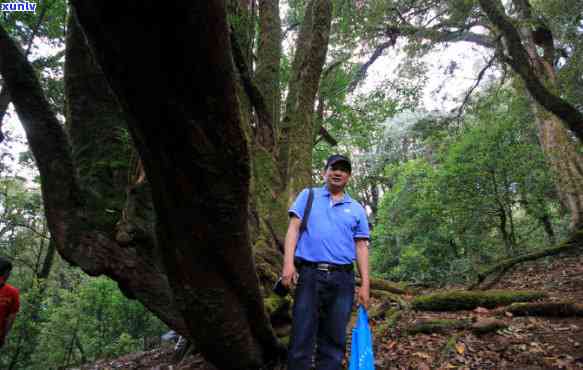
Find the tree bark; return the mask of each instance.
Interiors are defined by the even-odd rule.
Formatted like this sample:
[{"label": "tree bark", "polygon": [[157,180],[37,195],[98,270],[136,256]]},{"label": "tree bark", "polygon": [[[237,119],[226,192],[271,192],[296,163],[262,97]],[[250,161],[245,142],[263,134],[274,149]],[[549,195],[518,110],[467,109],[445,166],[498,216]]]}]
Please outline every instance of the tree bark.
[{"label": "tree bark", "polygon": [[[531,102],[531,107],[538,125],[539,139],[549,165],[553,172],[556,185],[560,200],[570,212],[571,217],[570,230],[583,226],[583,157],[578,149],[581,144],[572,139],[561,121],[561,117],[545,106],[536,95],[537,94],[526,82],[527,92]],[[531,27],[525,26],[518,30],[509,28],[502,31],[509,42],[509,53],[514,57],[511,49],[515,47],[512,42],[514,36],[511,35],[512,29],[517,35],[521,35],[524,42],[520,46],[527,55],[526,64],[520,68],[529,68],[529,73],[551,91],[559,91],[556,71],[554,65],[554,51],[553,38],[547,39],[541,48],[545,51],[542,55],[538,52]],[[536,23],[527,0],[515,0],[520,18],[527,24]]]},{"label": "tree bark", "polygon": [[4,135],[2,131],[2,128],[3,120],[7,112],[10,101],[11,101],[9,92],[5,85],[0,90],[0,144],[4,139]]},{"label": "tree bark", "polygon": [[296,44],[296,48],[288,91],[285,114],[282,123],[282,144],[280,150],[281,167],[285,169],[284,179],[289,179],[287,190],[287,198],[290,203],[300,190],[312,184],[312,153],[314,133],[313,120],[315,100],[327,52],[332,14],[332,3],[327,0],[312,0],[306,7],[304,19]]},{"label": "tree bark", "polygon": [[[74,1],[73,6],[95,56],[122,107],[151,185],[157,220],[157,239],[163,247],[164,262],[177,306],[185,320],[188,331],[208,359],[223,369],[258,369],[279,358],[281,350],[269,324],[263,305],[251,250],[247,222],[250,178],[249,155],[236,95],[230,42],[224,1],[178,3],[168,10],[173,20],[171,26],[155,26],[163,16],[154,2],[150,1],[121,5],[108,2],[92,3]],[[159,57],[172,54],[172,66],[163,66]],[[175,40],[172,46],[165,44],[162,40]],[[148,87],[153,85],[158,87],[154,94]]]},{"label": "tree bark", "polygon": [[[69,18],[66,46],[65,82],[67,125],[72,148],[73,159],[79,178],[84,217],[91,222],[91,226],[107,236],[110,247],[130,253],[125,258],[133,258],[132,276],[121,276],[124,272],[116,270],[118,284],[126,296],[137,299],[165,322],[174,325],[179,322],[178,332],[185,333],[185,327],[182,317],[172,302],[173,298],[161,260],[153,229],[154,224],[153,220],[145,225],[139,221],[148,217],[138,217],[137,212],[145,213],[151,206],[151,198],[147,190],[131,188],[126,197],[126,188],[135,184],[128,184],[131,143],[124,142],[122,137],[127,126],[119,105],[98,65],[95,63],[73,13]],[[116,245],[116,228],[131,228],[125,223],[131,223],[132,237]],[[142,199],[139,205],[132,204],[140,194]]]},{"label": "tree bark", "polygon": [[531,63],[536,63],[537,55],[533,61],[534,55],[526,50],[523,44],[520,34],[504,13],[502,5],[499,0],[494,1],[488,0],[479,0],[480,6],[487,15],[491,22],[498,28],[505,38],[508,44],[507,49],[510,57],[505,59],[515,71],[522,77],[529,92],[536,101],[547,110],[560,118],[579,139],[580,142],[583,141],[583,115],[577,109],[561,98],[545,85],[545,79],[541,80],[541,76],[537,74],[533,68]]},{"label": "tree bark", "polygon": [[277,132],[280,115],[281,96],[280,87],[280,64],[282,53],[282,40],[281,21],[279,13],[279,0],[259,0],[259,29],[257,53],[257,66],[255,72],[255,79],[263,95],[267,109],[271,112],[272,122],[272,131],[276,136],[274,142],[277,142]]},{"label": "tree bark", "polygon": [[[85,210],[71,155],[69,142],[63,128],[56,118],[43,94],[38,80],[31,66],[4,30],[0,26],[0,70],[11,93],[13,103],[24,129],[41,177],[41,187],[48,226],[60,255],[70,263],[80,267],[87,273],[94,276],[104,274],[110,276],[128,291],[155,291],[163,276],[151,275],[152,279],[144,280],[142,271],[152,271],[151,267],[136,258],[136,250],[121,248],[103,232],[95,229],[87,220],[87,214]],[[184,323],[181,317],[172,315],[170,301],[165,301],[161,295],[158,299],[159,309],[153,311],[167,324],[180,332],[186,332]]]}]

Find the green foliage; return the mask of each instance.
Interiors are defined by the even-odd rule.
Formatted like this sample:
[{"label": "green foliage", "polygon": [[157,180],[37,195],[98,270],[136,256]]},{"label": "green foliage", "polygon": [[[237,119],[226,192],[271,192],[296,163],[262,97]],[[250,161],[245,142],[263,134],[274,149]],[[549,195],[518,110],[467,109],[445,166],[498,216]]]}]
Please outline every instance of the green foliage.
[{"label": "green foliage", "polygon": [[[549,196],[553,191],[552,182],[541,150],[537,143],[527,103],[524,97],[503,90],[489,93],[480,99],[467,116],[464,129],[458,133],[448,131],[447,125],[430,132],[425,126],[416,125],[413,130],[423,129],[424,156],[393,163],[386,167],[385,175],[392,180],[392,186],[382,199],[373,235],[372,260],[375,271],[390,278],[418,281],[464,281],[477,271],[478,267],[498,259],[531,250],[547,243],[542,221],[544,217],[555,220],[555,230],[561,230],[565,226],[557,223],[559,206],[557,200]],[[437,153],[427,157],[429,147]],[[435,142],[441,145],[435,149]]]},{"label": "green foliage", "polygon": [[107,278],[83,278],[79,285],[66,289],[51,289],[42,301],[31,299],[29,292],[22,295],[24,306],[18,317],[16,326],[10,340],[11,346],[7,348],[7,354],[18,350],[25,351],[31,340],[36,341],[36,350],[20,355],[19,369],[55,369],[93,361],[102,358],[115,357],[127,353],[142,350],[146,338],[159,336],[166,330],[165,326],[136,301],[130,301],[122,295],[114,282]]},{"label": "green foliage", "polygon": [[[115,282],[107,278],[89,278],[79,270],[71,268],[63,261],[48,252],[49,241],[41,204],[40,193],[24,179],[14,176],[0,177],[0,255],[9,257],[13,261],[14,269],[9,282],[21,290],[21,310],[0,357],[0,368],[7,369],[14,363],[13,369],[55,369],[141,350],[145,339],[158,336],[168,329],[138,302],[129,300],[122,295]],[[44,265],[52,262],[52,274],[44,281],[38,278]]]}]

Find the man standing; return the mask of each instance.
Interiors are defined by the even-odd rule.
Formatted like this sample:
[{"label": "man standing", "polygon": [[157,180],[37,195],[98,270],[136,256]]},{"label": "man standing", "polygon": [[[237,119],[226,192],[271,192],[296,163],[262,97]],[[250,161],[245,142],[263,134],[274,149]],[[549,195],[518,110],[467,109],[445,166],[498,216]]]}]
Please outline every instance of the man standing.
[{"label": "man standing", "polygon": [[368,257],[369,226],[364,208],[343,191],[351,176],[351,163],[347,157],[340,155],[332,155],[327,160],[324,176],[326,186],[314,189],[313,202],[306,230],[300,233],[300,227],[308,197],[309,190],[302,191],[289,210],[290,220],[286,237],[282,284],[289,287],[297,283],[293,311],[293,326],[288,358],[288,370],[307,370],[312,368],[315,357],[316,370],[341,370],[346,340],[346,328],[351,313],[355,289],[353,263],[356,259],[363,284],[359,290],[358,302],[368,308],[370,292]]},{"label": "man standing", "polygon": [[11,285],[6,283],[10,275],[12,269],[12,265],[10,261],[0,256],[0,348],[4,347],[5,341],[15,319],[16,315],[20,308],[19,299],[19,290]]}]

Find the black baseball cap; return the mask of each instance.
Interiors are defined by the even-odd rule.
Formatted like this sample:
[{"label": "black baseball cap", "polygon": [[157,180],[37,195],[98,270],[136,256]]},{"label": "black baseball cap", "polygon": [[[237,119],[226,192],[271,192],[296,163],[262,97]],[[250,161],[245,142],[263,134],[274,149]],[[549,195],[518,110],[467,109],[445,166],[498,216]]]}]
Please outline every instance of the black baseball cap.
[{"label": "black baseball cap", "polygon": [[351,173],[351,163],[349,159],[345,156],[337,154],[335,154],[330,156],[327,160],[326,164],[325,169],[327,169],[337,163],[344,162],[346,165],[349,173]]}]

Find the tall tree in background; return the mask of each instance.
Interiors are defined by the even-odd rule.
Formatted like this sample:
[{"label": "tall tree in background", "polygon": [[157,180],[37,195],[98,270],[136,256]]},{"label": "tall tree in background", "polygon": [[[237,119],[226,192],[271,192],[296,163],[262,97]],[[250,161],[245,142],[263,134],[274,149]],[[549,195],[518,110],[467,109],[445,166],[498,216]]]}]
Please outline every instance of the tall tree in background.
[{"label": "tall tree in background", "polygon": [[[507,55],[503,58],[523,80],[530,97],[539,129],[539,139],[551,166],[555,173],[557,190],[562,202],[570,212],[572,229],[583,227],[583,159],[580,150],[583,140],[583,114],[557,94],[560,90],[556,68],[557,54],[552,30],[542,17],[536,16],[528,0],[519,0],[513,1],[516,20],[508,17],[505,13],[501,2],[480,0],[480,5],[506,42]],[[568,128],[579,138],[578,142],[570,136]],[[524,26],[517,28],[512,24],[516,22]]]},{"label": "tall tree in background", "polygon": [[[565,93],[571,84],[577,84],[579,77],[573,78],[571,82],[560,83],[562,68],[577,65],[583,50],[577,40],[581,38],[580,17],[565,15],[581,13],[581,1],[559,2],[543,2],[520,0],[509,3],[508,16],[500,1],[469,1],[451,0],[443,2],[429,2],[420,0],[410,2],[388,1],[363,6],[363,17],[374,19],[365,30],[369,38],[384,40],[392,38],[402,38],[408,41],[407,49],[413,55],[422,55],[437,46],[455,42],[466,42],[485,48],[490,55],[489,60],[477,77],[475,85],[470,89],[470,94],[482,80],[487,69],[497,64],[510,66],[523,82],[524,88],[531,97],[532,107],[538,123],[540,143],[555,175],[557,192],[565,208],[569,210],[572,229],[579,228],[582,218],[583,173],[580,149],[583,132],[583,115]],[[545,12],[552,8],[559,14],[553,22],[544,19]],[[564,37],[570,33],[578,37]],[[563,36],[560,40],[557,35]]]}]

